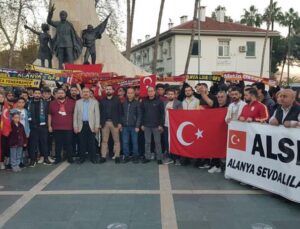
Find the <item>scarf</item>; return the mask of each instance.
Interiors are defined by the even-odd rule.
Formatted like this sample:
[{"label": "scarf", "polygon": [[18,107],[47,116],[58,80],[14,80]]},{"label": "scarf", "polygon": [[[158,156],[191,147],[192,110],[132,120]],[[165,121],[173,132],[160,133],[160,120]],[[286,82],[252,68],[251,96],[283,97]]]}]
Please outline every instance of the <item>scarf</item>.
[{"label": "scarf", "polygon": [[[40,121],[39,125],[42,126],[46,125],[46,115],[45,104],[43,100],[41,98],[39,102],[40,104],[39,117],[39,121]],[[32,115],[34,107],[33,103],[35,102],[31,101],[30,101],[28,105],[28,118],[29,122],[32,122],[32,117],[33,119]]]}]

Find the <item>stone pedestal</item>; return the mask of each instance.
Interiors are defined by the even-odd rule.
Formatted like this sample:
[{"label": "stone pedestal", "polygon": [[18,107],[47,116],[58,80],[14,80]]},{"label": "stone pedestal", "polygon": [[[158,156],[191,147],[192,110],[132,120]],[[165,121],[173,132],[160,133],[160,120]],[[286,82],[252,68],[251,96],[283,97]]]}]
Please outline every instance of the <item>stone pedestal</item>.
[{"label": "stone pedestal", "polygon": [[[147,75],[148,73],[139,68],[126,59],[114,45],[110,39],[106,34],[103,34],[102,39],[96,41],[97,55],[97,59],[96,63],[100,63],[104,64],[103,72],[114,72],[120,75],[125,75],[131,77],[137,75]],[[100,23],[94,6],[95,2],[94,0],[51,0],[55,5],[56,11],[55,9],[53,20],[59,20],[59,12],[62,10],[66,10],[68,13],[68,19],[74,26],[78,34],[81,38],[81,31],[86,28],[88,24],[92,24],[95,27]],[[85,51],[85,47],[79,59],[75,63],[79,64],[83,64],[83,58]],[[58,68],[58,62],[55,56],[53,59],[53,66]],[[55,33],[55,29],[51,26],[51,35],[53,36]]]}]

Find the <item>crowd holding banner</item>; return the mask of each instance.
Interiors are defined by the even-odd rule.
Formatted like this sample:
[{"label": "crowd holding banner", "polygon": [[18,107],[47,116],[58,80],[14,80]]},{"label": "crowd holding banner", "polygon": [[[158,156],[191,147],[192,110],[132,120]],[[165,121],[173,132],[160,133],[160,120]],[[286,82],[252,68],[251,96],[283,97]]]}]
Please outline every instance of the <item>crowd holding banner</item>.
[{"label": "crowd holding banner", "polygon": [[[240,73],[215,73],[211,75],[191,75],[160,79],[154,75],[129,78],[111,73],[102,72],[103,65],[77,66],[71,65],[65,70],[48,69],[28,64],[23,72],[6,69],[0,69],[0,113],[1,117],[0,130],[1,139],[0,164],[1,169],[11,169],[15,172],[19,172],[23,166],[34,167],[38,163],[48,165],[61,163],[65,159],[70,163],[74,162],[83,163],[88,159],[93,163],[105,163],[110,156],[117,163],[148,163],[152,160],[156,160],[158,164],[170,164],[186,166],[191,164],[200,169],[208,169],[208,173],[219,173],[225,170],[227,177],[273,192],[299,202],[299,188],[300,141],[297,137],[300,132],[300,107],[292,89],[282,89],[278,87],[270,87],[269,91],[265,90],[265,85],[273,85],[272,81]],[[194,89],[185,80],[201,80],[212,81],[213,85],[209,88],[206,83],[198,83]],[[47,87],[46,80],[55,83],[54,89]],[[279,127],[272,127],[272,135],[266,123]],[[244,84],[245,80],[255,83],[249,86]],[[172,86],[167,84],[176,82],[178,86]],[[53,140],[56,148],[52,150]],[[290,132],[287,128],[294,128]]]}]

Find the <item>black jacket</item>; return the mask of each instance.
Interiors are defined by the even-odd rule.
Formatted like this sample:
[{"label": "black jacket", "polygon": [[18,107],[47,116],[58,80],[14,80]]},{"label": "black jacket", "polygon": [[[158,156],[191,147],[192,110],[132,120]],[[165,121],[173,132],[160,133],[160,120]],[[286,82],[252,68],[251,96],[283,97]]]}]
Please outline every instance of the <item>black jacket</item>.
[{"label": "black jacket", "polygon": [[275,117],[281,125],[286,121],[298,121],[298,117],[300,114],[300,106],[295,103],[294,103],[292,107],[290,109],[288,113],[284,119],[283,121],[283,111],[281,107],[277,108],[276,112]]},{"label": "black jacket", "polygon": [[122,125],[125,127],[134,127],[139,128],[141,125],[141,120],[142,120],[140,103],[138,101],[134,100],[131,102],[130,101],[126,99],[122,104]]},{"label": "black jacket", "polygon": [[117,125],[122,123],[121,117],[122,115],[122,109],[120,100],[117,97],[113,96],[111,100],[108,100],[107,97],[101,100],[100,103],[100,122],[102,127],[104,127],[105,123],[106,122],[108,118],[107,115],[107,111],[108,107],[111,107],[111,116],[110,118],[113,123],[114,126],[117,127]]},{"label": "black jacket", "polygon": [[158,98],[157,97],[151,100],[148,98],[143,101],[141,105],[142,115],[142,125],[146,127],[155,128],[159,126],[162,126],[163,128],[164,120],[164,105],[162,101]]}]

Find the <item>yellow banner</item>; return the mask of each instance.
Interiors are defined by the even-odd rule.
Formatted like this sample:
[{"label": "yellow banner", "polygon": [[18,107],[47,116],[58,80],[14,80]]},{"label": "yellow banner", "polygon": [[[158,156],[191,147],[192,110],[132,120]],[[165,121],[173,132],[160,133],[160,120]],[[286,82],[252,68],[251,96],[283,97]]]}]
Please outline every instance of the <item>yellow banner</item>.
[{"label": "yellow banner", "polygon": [[24,87],[39,88],[40,86],[40,80],[35,80],[21,79],[15,78],[3,77],[1,74],[0,79],[0,84],[1,86],[10,87]]},{"label": "yellow banner", "polygon": [[64,70],[49,68],[42,67],[34,65],[28,64],[26,64],[25,69],[25,70],[30,71],[34,71],[46,74],[52,74],[52,75],[61,73],[72,72],[80,72],[80,71]]}]

